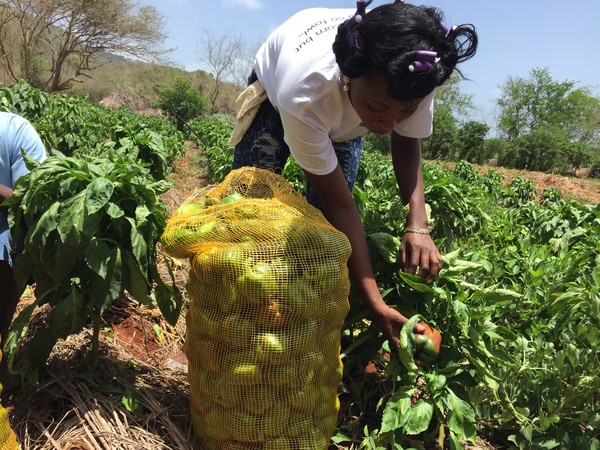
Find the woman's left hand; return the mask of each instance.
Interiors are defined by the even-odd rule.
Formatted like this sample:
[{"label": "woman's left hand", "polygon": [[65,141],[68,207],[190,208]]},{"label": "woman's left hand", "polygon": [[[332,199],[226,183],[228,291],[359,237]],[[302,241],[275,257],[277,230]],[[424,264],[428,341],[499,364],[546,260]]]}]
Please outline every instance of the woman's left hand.
[{"label": "woman's left hand", "polygon": [[436,278],[443,265],[443,259],[436,246],[429,234],[405,233],[403,237],[400,249],[403,267],[405,272],[417,275],[424,278],[429,284]]}]

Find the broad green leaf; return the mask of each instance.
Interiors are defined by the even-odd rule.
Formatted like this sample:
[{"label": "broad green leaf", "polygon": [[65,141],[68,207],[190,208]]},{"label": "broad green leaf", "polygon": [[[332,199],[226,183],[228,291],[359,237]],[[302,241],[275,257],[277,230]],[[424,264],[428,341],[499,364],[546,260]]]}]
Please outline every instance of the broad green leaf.
[{"label": "broad green leaf", "polygon": [[50,205],[50,207],[44,212],[35,225],[33,229],[28,232],[25,245],[31,256],[31,263],[41,260],[42,253],[46,247],[48,238],[53,231],[57,229],[58,223],[57,221],[60,204],[57,202]]},{"label": "broad green leaf", "polygon": [[141,396],[137,390],[133,389],[128,386],[125,391],[125,393],[122,398],[122,404],[126,407],[127,411],[135,415],[141,415],[143,412],[143,402]]},{"label": "broad green leaf", "polygon": [[427,283],[425,279],[416,275],[410,274],[403,271],[399,271],[398,276],[409,286],[416,291],[422,293],[428,294],[432,294],[436,291]]},{"label": "broad green leaf", "polygon": [[433,416],[434,406],[430,403],[420,398],[409,410],[408,419],[404,425],[404,431],[408,434],[413,435],[417,435],[427,430]]},{"label": "broad green leaf", "polygon": [[493,287],[495,288],[486,288],[481,291],[485,300],[489,302],[510,301],[519,299],[523,298],[523,294],[507,289],[499,288]]},{"label": "broad green leaf", "polygon": [[97,238],[92,238],[85,251],[85,261],[88,267],[95,273],[102,278],[105,279],[107,274],[109,263],[110,265],[111,250],[105,241]]},{"label": "broad green leaf", "polygon": [[148,244],[143,235],[139,231],[136,224],[133,219],[128,217],[127,219],[131,227],[130,231],[131,247],[131,252],[134,256],[137,261],[137,264],[140,266],[141,270],[145,270],[147,266],[148,262]]},{"label": "broad green leaf", "polygon": [[128,251],[122,249],[122,258],[124,275],[123,280],[123,288],[127,290],[132,296],[134,298],[141,303],[147,304],[151,304],[151,299],[149,295],[149,288],[146,274],[143,274],[134,256]]},{"label": "broad green leaf", "polygon": [[397,262],[401,242],[398,238],[387,233],[381,232],[369,234],[369,238],[373,240],[381,256],[383,257],[385,261],[392,264]]},{"label": "broad green leaf", "polygon": [[176,324],[181,310],[183,300],[179,291],[172,286],[169,286],[162,282],[157,282],[153,294],[155,300],[161,312],[169,324],[170,323],[173,327]]},{"label": "broad green leaf", "polygon": [[442,391],[446,385],[447,379],[445,375],[443,374],[433,372],[429,372],[424,375],[426,381],[428,389],[434,397]]},{"label": "broad green leaf", "polygon": [[107,215],[113,219],[117,219],[123,217],[125,213],[124,212],[122,208],[118,205],[112,202],[108,202],[108,207],[106,210]]},{"label": "broad green leaf", "polygon": [[416,349],[415,345],[414,332],[413,332],[415,324],[422,318],[418,315],[414,315],[403,325],[400,331],[398,348],[397,349],[400,360],[408,371],[408,375],[411,380],[417,376],[418,369],[414,361],[414,354]]},{"label": "broad green leaf", "polygon": [[136,228],[141,229],[139,228],[145,227],[148,221],[148,217],[152,214],[151,212],[146,205],[139,205],[136,209],[135,214],[135,218]]},{"label": "broad green leaf", "polygon": [[[85,208],[85,198],[86,192],[83,191],[76,194],[72,197],[62,202],[57,212],[57,230],[64,248],[70,251],[77,252],[83,243],[84,227],[84,223],[86,219],[87,212]],[[92,233],[96,230],[91,230]]]},{"label": "broad green leaf", "polygon": [[458,300],[454,300],[452,303],[452,307],[456,319],[463,336],[467,337],[469,336],[470,322],[471,321],[470,314],[468,307],[462,302]]},{"label": "broad green leaf", "polygon": [[446,405],[449,410],[447,421],[449,429],[461,437],[468,440],[469,442],[474,443],[476,435],[475,424],[475,413],[471,406],[464,400],[460,398],[452,391],[448,389],[446,399]]},{"label": "broad green leaf", "polygon": [[87,212],[87,214],[92,215],[94,214],[104,207],[109,202],[114,190],[114,186],[111,181],[104,178],[97,178],[88,185],[85,192],[85,201],[84,201]]},{"label": "broad green leaf", "polygon": [[17,316],[12,322],[5,342],[0,343],[3,353],[3,360],[8,360],[8,367],[12,368],[19,344],[26,335],[34,309],[38,306],[39,300],[36,299],[33,303],[27,306],[20,311]]},{"label": "broad green leaf", "polygon": [[385,405],[382,417],[381,426],[381,433],[385,433],[399,429],[403,427],[409,418],[409,412],[411,408],[411,399],[416,389],[411,389],[409,390],[401,390],[394,392]]},{"label": "broad green leaf", "polygon": [[79,291],[78,287],[73,284],[70,291],[69,295],[56,305],[53,312],[53,333],[59,338],[65,338],[80,331],[87,321],[86,304],[86,299]]}]

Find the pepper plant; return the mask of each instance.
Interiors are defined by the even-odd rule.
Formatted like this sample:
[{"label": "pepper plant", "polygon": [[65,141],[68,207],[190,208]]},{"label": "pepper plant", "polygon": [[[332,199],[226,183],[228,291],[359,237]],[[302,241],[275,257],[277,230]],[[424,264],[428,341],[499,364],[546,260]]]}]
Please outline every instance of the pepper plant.
[{"label": "pepper plant", "polygon": [[34,309],[47,303],[53,307],[51,322],[35,333],[28,345],[29,356],[35,368],[44,364],[57,340],[78,332],[91,321],[93,325],[92,346],[89,359],[93,363],[97,352],[101,318],[113,301],[127,292],[140,302],[150,305],[157,304],[168,321],[173,324],[177,321],[182,303],[177,290],[162,280],[155,264],[157,242],[164,228],[167,212],[164,204],[156,197],[170,187],[169,182],[153,180],[147,168],[125,155],[107,151],[102,157],[88,155],[84,158],[53,155],[40,164],[30,160],[30,174],[18,180],[13,195],[4,203],[11,209],[10,224],[12,231],[26,229],[24,250],[15,261],[14,272],[18,285],[22,290],[30,282],[35,283],[35,301],[21,312],[13,323],[5,348],[11,362],[19,343],[25,335]]}]

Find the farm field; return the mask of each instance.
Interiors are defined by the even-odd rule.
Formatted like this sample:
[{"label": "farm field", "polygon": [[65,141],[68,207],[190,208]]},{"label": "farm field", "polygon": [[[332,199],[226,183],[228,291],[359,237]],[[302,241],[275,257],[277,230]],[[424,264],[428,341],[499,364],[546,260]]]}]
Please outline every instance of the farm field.
[{"label": "farm field", "polygon": [[[366,319],[355,298],[344,329],[345,375],[339,426],[330,448],[379,448],[386,445],[432,449],[441,444],[445,448],[597,448],[600,416],[598,342],[600,263],[598,182],[459,164],[452,167],[427,162],[426,195],[432,206],[433,234],[446,254],[446,270],[432,287],[399,272],[394,250],[406,212],[394,197],[389,162],[379,154],[366,154],[355,193],[371,245],[377,277],[390,304],[426,318],[443,332],[444,339],[441,358],[429,368],[417,368],[386,353],[386,344]],[[170,305],[153,308],[134,299],[127,289],[102,309],[102,314],[57,340],[48,354],[47,367],[26,379],[26,391],[6,390],[1,401],[11,412],[11,422],[25,449],[196,449],[189,414],[189,393],[182,350],[185,333],[185,300],[178,313],[165,320]],[[219,118],[192,124],[205,142],[186,140],[157,175],[173,185],[156,193],[169,214],[197,188],[219,181],[227,170],[228,154],[222,147],[227,134],[226,122]],[[154,255],[159,278],[184,290],[188,267],[185,261],[172,260],[158,252]],[[22,343],[27,343],[57,317],[48,305],[40,305],[28,320]],[[126,126],[112,138],[116,148],[138,149],[140,157],[158,158],[153,138],[134,144]],[[92,134],[73,133],[73,140],[52,141],[66,155],[70,147],[76,153],[96,141],[106,153],[112,148]],[[83,364],[96,329],[99,340],[95,369]],[[37,302],[33,290],[27,290],[16,317]],[[49,122],[40,117],[37,125],[48,136],[69,136],[63,130],[52,135]],[[24,345],[14,357],[18,368],[28,369]],[[292,183],[301,188],[297,171],[291,166],[288,175]],[[135,125],[136,136],[149,125]],[[586,206],[569,199],[585,200]],[[165,145],[170,132],[164,129]],[[410,424],[399,417],[412,417]]]},{"label": "farm field", "polygon": [[[80,450],[114,448],[140,449],[157,448],[180,450],[195,448],[189,413],[189,391],[185,367],[179,364],[185,362],[182,352],[186,324],[182,317],[175,327],[171,327],[158,312],[140,305],[134,301],[124,299],[110,311],[103,328],[101,349],[104,356],[101,370],[83,377],[74,377],[74,367],[80,351],[89,338],[90,330],[85,330],[62,343],[54,350],[48,377],[42,388],[28,396],[13,392],[2,402],[12,408],[14,429],[23,439],[23,448],[36,449],[68,448]],[[194,189],[208,184],[207,174],[200,163],[204,157],[203,151],[188,140],[189,149],[176,162],[172,177],[175,184],[163,197],[171,211],[192,193]],[[592,182],[588,187],[584,179],[575,184],[570,178],[552,175],[552,186],[561,185],[564,194],[593,201],[599,194]],[[121,402],[126,383],[132,382],[140,392],[145,414],[139,418],[129,412]],[[508,175],[512,174],[532,179],[541,190],[549,176],[545,174],[534,174],[530,177],[522,172],[506,170]],[[183,290],[187,277],[187,264],[182,264],[177,271],[178,284]],[[371,363],[366,370],[376,384],[382,375],[376,365]],[[469,446],[471,450],[490,450],[498,447],[480,439],[477,445]],[[31,302],[31,291],[27,291],[22,299],[21,308]],[[160,327],[163,335],[160,339],[153,330],[154,325]],[[44,314],[40,312],[36,320],[43,320]]]}]

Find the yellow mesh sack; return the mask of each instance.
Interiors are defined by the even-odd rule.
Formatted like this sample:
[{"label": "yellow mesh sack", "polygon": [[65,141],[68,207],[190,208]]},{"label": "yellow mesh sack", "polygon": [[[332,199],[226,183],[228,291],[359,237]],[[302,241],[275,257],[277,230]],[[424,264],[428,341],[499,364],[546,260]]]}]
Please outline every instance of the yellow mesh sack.
[{"label": "yellow mesh sack", "polygon": [[[17,442],[16,436],[14,432],[10,426],[9,419],[9,414],[7,410],[0,405],[0,450],[19,450],[20,446]],[[0,383],[0,394],[4,388]],[[0,350],[0,362],[2,359],[2,353]]]},{"label": "yellow mesh sack", "polygon": [[262,169],[243,168],[231,172],[220,185],[200,190],[184,202],[169,220],[161,240],[164,249],[174,257],[190,258],[190,272],[186,289],[191,300],[186,319],[187,332],[185,345],[191,394],[191,410],[195,433],[202,439],[205,449],[325,450],[336,427],[339,406],[337,391],[343,368],[340,356],[340,338],[343,321],[349,309],[348,298],[350,287],[347,264],[351,249],[347,237],[330,225],[319,210],[313,207],[281,176]]}]

